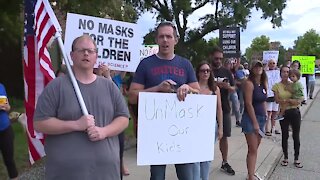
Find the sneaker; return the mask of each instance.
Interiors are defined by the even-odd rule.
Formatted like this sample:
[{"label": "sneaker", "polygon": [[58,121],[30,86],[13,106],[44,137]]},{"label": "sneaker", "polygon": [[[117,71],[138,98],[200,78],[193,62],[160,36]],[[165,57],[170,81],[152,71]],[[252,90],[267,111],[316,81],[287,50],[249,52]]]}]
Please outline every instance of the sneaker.
[{"label": "sneaker", "polygon": [[283,120],[285,118],[283,116],[279,115],[274,119],[277,121]]},{"label": "sneaker", "polygon": [[236,127],[241,127],[241,122],[240,121],[236,121]]},{"label": "sneaker", "polygon": [[231,175],[235,175],[235,172],[232,168],[228,163],[222,163],[221,170],[226,172],[227,174]]}]

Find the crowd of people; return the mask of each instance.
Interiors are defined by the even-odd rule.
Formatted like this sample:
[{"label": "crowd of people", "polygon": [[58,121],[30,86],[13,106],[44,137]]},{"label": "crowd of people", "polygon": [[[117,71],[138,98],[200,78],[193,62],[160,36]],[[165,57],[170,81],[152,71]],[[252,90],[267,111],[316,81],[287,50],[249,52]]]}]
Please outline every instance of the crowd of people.
[{"label": "crowd of people", "polygon": [[[222,50],[216,46],[209,52],[207,60],[201,61],[195,69],[189,60],[174,53],[175,46],[178,42],[178,34],[175,26],[170,22],[163,22],[156,28],[155,39],[159,47],[159,52],[142,60],[134,74],[110,70],[107,65],[101,64],[94,69],[97,59],[97,48],[95,42],[87,35],[80,36],[73,41],[71,56],[73,63],[73,72],[76,78],[90,115],[83,115],[69,77],[64,70],[57,72],[57,77],[44,90],[38,100],[34,118],[34,129],[46,134],[45,150],[47,155],[45,173],[45,179],[104,179],[117,180],[130,173],[123,162],[124,130],[128,126],[130,114],[134,121],[135,133],[137,125],[137,107],[139,92],[153,92],[176,93],[179,101],[184,101],[190,93],[217,96],[217,110],[215,135],[222,155],[221,170],[230,175],[235,175],[235,171],[228,161],[229,139],[233,123],[242,129],[248,146],[247,159],[248,180],[259,179],[255,173],[258,149],[263,135],[271,136],[273,131],[277,134],[282,134],[282,146],[284,157],[281,165],[288,166],[288,148],[289,126],[292,127],[294,143],[294,163],[297,168],[304,167],[299,159],[301,114],[299,108],[304,99],[301,85],[298,80],[301,76],[299,61],[290,62],[278,69],[276,60],[270,59],[265,65],[259,60],[241,64],[239,59],[224,59]],[[8,121],[7,113],[10,109],[8,101],[0,102],[0,148],[5,158],[5,164],[8,170],[10,178],[16,178],[18,174],[13,159],[13,139],[12,130]],[[211,161],[181,164],[175,164],[178,180],[208,180]],[[165,180],[166,165],[150,165],[150,180]],[[315,76],[308,76],[310,93],[309,98],[313,98]],[[268,82],[268,73],[278,72],[279,81]],[[0,96],[7,96],[4,87],[0,84]],[[281,132],[276,127],[276,120],[280,120]],[[127,104],[123,95],[127,96],[129,105],[130,113]],[[124,82],[125,76],[129,76],[129,83]],[[235,115],[236,122],[232,122],[231,114]],[[7,146],[2,146],[5,141]]]}]

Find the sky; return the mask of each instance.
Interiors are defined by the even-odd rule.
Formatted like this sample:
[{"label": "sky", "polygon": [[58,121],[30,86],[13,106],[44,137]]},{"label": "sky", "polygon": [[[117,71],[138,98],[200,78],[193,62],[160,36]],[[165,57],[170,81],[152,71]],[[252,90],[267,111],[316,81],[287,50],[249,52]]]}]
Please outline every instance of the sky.
[{"label": "sky", "polygon": [[[275,41],[280,41],[282,45],[286,48],[292,47],[294,44],[294,40],[296,40],[298,36],[302,36],[306,32],[311,29],[315,29],[320,34],[320,0],[287,0],[287,6],[283,12],[283,19],[281,27],[273,28],[270,19],[261,19],[261,11],[252,10],[252,17],[248,23],[246,29],[241,33],[240,37],[240,41],[241,51],[244,52],[246,48],[250,46],[253,39],[262,35],[265,35],[270,38],[270,42]],[[150,31],[148,30],[155,27],[156,20],[156,16],[150,13],[146,13],[141,16],[137,22],[142,33],[144,35]],[[202,8],[194,12],[188,19],[187,27],[198,27],[199,23],[198,18],[201,17],[211,11],[212,11],[212,7],[209,5],[207,5]],[[219,31],[217,30],[205,36],[205,39],[209,39],[212,37],[219,37]]]}]

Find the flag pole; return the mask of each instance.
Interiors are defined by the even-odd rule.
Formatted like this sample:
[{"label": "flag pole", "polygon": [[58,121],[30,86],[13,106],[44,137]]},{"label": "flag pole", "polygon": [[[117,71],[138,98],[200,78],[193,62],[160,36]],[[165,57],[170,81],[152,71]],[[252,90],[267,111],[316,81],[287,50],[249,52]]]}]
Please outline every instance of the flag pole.
[{"label": "flag pole", "polygon": [[71,79],[72,84],[76,93],[77,98],[79,102],[83,115],[88,115],[88,111],[87,109],[84,101],[79,87],[73,72],[70,63],[70,61],[65,51],[63,42],[61,36],[62,35],[58,32],[56,32],[55,37],[57,38],[61,52],[62,52],[64,62],[66,65],[68,73]]}]

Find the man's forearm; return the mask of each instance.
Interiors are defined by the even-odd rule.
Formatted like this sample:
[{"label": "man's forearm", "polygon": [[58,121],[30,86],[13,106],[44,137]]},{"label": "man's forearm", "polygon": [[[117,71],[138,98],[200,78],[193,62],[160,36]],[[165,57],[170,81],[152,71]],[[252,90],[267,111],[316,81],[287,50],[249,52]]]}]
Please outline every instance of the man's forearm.
[{"label": "man's forearm", "polygon": [[34,123],[34,129],[39,132],[46,134],[54,135],[63,134],[79,130],[79,128],[76,122],[77,121],[72,120],[66,121],[60,120],[56,118],[50,118],[46,120],[36,121]]}]

